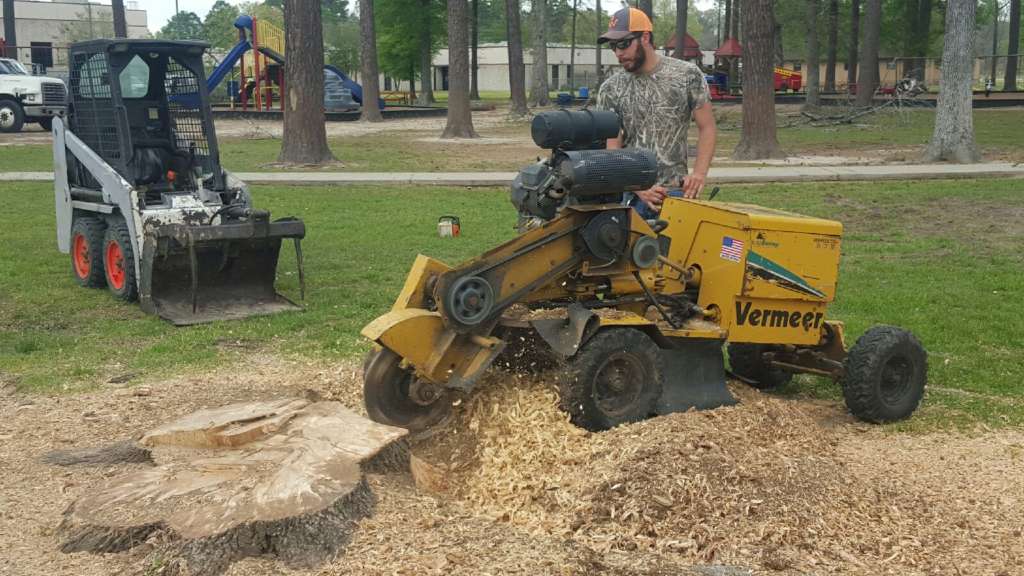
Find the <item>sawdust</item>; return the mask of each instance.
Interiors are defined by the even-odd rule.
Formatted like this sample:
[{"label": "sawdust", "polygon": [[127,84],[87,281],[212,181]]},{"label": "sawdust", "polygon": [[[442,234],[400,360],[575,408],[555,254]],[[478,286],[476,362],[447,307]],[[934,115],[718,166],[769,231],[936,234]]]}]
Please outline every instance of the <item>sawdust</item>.
[{"label": "sawdust", "polygon": [[[479,393],[465,399],[445,428],[413,447],[418,455],[450,465],[446,494],[434,497],[416,490],[408,473],[371,474],[369,482],[377,500],[374,516],[364,520],[339,558],[312,570],[293,570],[271,559],[248,559],[227,569],[229,574],[684,574],[687,566],[713,563],[744,567],[756,573],[809,574],[1017,574],[1024,563],[1024,432],[1013,430],[911,436],[854,422],[837,404],[777,398],[741,387],[733,389],[743,402],[734,407],[672,415],[595,434],[573,427],[558,409],[550,373],[525,378],[495,370],[486,377]],[[60,554],[53,532],[64,508],[98,480],[145,466],[137,463],[61,469],[39,461],[50,450],[93,446],[132,437],[183,414],[236,401],[310,394],[336,400],[361,412],[359,362],[332,364],[279,358],[265,353],[251,355],[243,366],[166,380],[140,380],[151,392],[137,397],[126,387],[109,385],[90,393],[49,397],[0,394],[0,462],[4,462],[0,498],[0,574],[22,575],[139,573],[160,565],[152,542],[121,554]]]}]

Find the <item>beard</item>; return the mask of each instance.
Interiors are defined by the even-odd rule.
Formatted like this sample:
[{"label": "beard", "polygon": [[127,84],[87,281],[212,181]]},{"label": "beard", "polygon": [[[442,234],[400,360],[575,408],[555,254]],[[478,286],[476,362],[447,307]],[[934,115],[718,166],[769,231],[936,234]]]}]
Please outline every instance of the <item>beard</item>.
[{"label": "beard", "polygon": [[646,52],[641,45],[634,58],[627,60],[622,63],[624,68],[627,72],[634,73],[642,68],[646,61]]}]

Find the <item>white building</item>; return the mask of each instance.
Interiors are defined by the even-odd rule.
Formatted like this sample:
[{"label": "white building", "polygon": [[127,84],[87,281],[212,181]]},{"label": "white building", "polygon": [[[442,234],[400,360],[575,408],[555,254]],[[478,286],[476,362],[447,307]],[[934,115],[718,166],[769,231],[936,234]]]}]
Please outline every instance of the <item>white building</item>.
[{"label": "white building", "polygon": [[[17,44],[17,59],[28,67],[31,63],[38,71],[51,70],[61,71],[67,69],[67,45],[76,41],[113,36],[113,18],[111,5],[83,0],[61,0],[57,1],[15,0],[15,28]],[[127,30],[129,38],[150,38],[146,11],[138,8],[138,1],[125,1]],[[3,36],[3,18],[0,18],[0,43],[7,44]]]},{"label": "white building", "polygon": [[[496,43],[482,44],[478,46],[478,90],[483,91],[509,91],[507,43]],[[571,75],[572,55],[572,47],[568,44],[549,44],[547,49],[548,81],[551,90],[568,90]],[[592,89],[596,87],[596,46],[577,45],[574,59],[576,88],[587,86]],[[447,90],[447,83],[449,60],[449,50],[443,47],[433,58],[433,87],[439,90]],[[614,54],[606,47],[602,46],[601,61],[605,77],[621,68]],[[532,52],[524,45],[524,60],[526,72],[526,86],[527,92],[532,84],[533,64]]]}]

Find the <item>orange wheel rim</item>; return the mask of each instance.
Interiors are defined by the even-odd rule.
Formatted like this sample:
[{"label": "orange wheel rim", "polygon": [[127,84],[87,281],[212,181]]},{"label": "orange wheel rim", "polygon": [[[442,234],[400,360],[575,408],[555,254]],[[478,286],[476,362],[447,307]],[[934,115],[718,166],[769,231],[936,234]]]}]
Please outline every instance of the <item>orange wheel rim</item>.
[{"label": "orange wheel rim", "polygon": [[90,257],[88,247],[88,243],[85,237],[80,234],[76,234],[73,239],[72,252],[73,264],[75,271],[79,278],[85,278],[89,276],[91,268]]},{"label": "orange wheel rim", "polygon": [[125,281],[124,256],[119,244],[115,241],[109,241],[106,247],[105,254],[105,265],[107,277],[109,282],[114,289],[119,290],[123,288]]}]

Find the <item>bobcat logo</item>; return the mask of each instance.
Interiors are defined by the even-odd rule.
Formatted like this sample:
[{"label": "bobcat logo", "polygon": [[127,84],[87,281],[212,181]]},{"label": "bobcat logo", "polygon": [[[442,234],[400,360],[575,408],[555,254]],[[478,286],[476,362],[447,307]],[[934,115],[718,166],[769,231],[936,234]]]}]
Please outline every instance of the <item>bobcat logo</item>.
[{"label": "bobcat logo", "polygon": [[613,16],[612,16],[609,22],[608,28],[609,30],[613,29],[617,27],[618,23],[617,17]]}]

